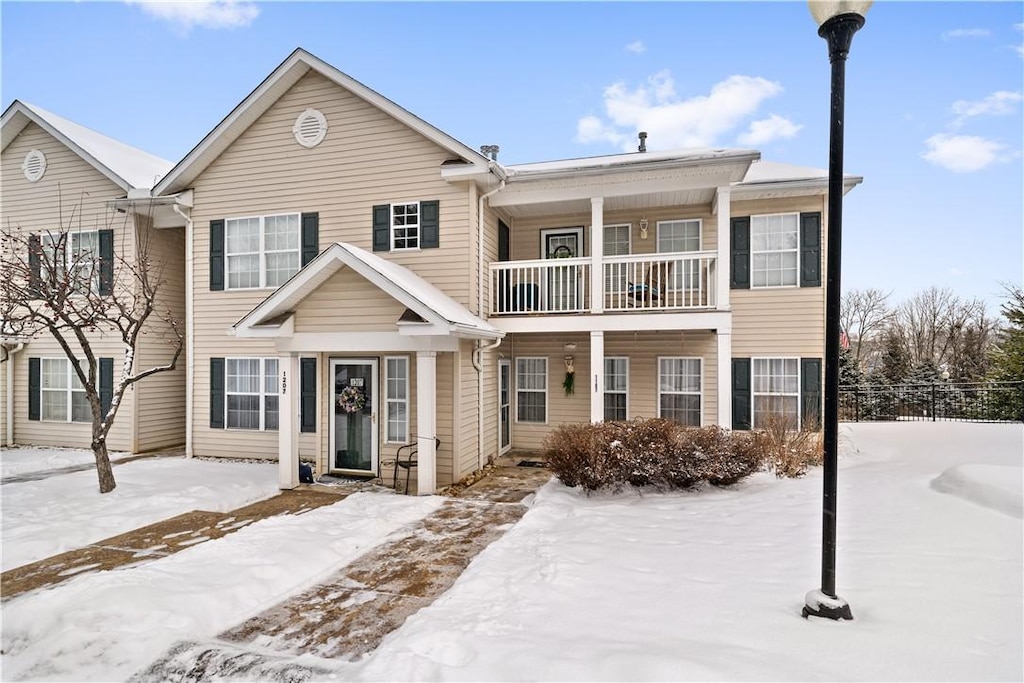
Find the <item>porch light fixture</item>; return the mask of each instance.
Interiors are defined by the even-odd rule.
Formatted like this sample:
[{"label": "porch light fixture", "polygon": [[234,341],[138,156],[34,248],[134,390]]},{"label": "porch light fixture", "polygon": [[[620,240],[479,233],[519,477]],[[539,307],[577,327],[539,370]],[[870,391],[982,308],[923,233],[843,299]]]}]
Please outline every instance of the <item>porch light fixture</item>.
[{"label": "porch light fixture", "polygon": [[806,594],[802,613],[805,618],[810,616],[849,620],[853,618],[848,603],[837,595],[835,585],[837,471],[840,325],[841,231],[842,226],[845,65],[854,33],[864,25],[866,13],[872,2],[863,0],[810,0],[808,4],[813,17],[819,25],[818,35],[827,41],[831,67],[831,97],[828,197],[826,309],[824,415],[824,464],[821,587]]}]

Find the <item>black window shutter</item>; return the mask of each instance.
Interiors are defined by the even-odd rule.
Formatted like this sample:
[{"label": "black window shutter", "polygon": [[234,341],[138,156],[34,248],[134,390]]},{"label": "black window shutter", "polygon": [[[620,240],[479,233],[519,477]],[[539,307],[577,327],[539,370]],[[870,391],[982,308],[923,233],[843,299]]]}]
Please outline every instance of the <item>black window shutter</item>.
[{"label": "black window shutter", "polygon": [[300,358],[300,432],[316,432],[317,397],[316,384],[317,375],[316,368],[317,363],[316,358]]},{"label": "black window shutter", "polygon": [[222,218],[210,221],[209,268],[210,291],[223,291],[225,287],[225,222]]},{"label": "black window shutter", "polygon": [[498,224],[498,261],[504,262],[510,260],[510,227],[499,219]]},{"label": "black window shutter", "polygon": [[99,358],[99,396],[102,410],[105,415],[109,410],[111,405],[113,392],[113,358]]},{"label": "black window shutter", "polygon": [[28,241],[28,261],[30,269],[29,290],[29,296],[32,298],[40,298],[41,286],[41,240],[39,234],[30,234]]},{"label": "black window shutter", "polygon": [[433,200],[431,201],[425,201],[420,203],[420,228],[421,232],[420,245],[421,248],[439,248],[439,200]]},{"label": "black window shutter", "polygon": [[107,296],[112,294],[113,286],[114,262],[114,250],[113,229],[104,229],[98,231],[99,253],[99,288],[98,293],[102,296]]},{"label": "black window shutter", "polygon": [[800,219],[800,287],[820,287],[822,283],[821,276],[821,215],[819,211],[812,213],[801,213]]},{"label": "black window shutter", "polygon": [[41,366],[39,358],[29,358],[29,386],[28,419],[35,421],[40,420],[41,404],[41,391],[40,370]]},{"label": "black window shutter", "polygon": [[301,264],[303,268],[319,254],[318,213],[313,212],[311,213],[302,213],[301,218]]},{"label": "black window shutter", "polygon": [[210,428],[225,429],[225,358],[210,358]]},{"label": "black window shutter", "polygon": [[730,289],[750,289],[750,217],[738,217],[731,220],[731,237],[730,244],[731,252],[730,275]]},{"label": "black window shutter", "polygon": [[390,231],[391,212],[390,205],[374,205],[372,212],[372,237],[373,251],[390,251],[391,246]]},{"label": "black window shutter", "polygon": [[818,358],[801,358],[801,404],[802,424],[803,428],[817,429],[821,427],[822,374],[822,360]]},{"label": "black window shutter", "polygon": [[747,358],[732,358],[732,429],[742,429],[746,430],[751,428],[751,360]]}]

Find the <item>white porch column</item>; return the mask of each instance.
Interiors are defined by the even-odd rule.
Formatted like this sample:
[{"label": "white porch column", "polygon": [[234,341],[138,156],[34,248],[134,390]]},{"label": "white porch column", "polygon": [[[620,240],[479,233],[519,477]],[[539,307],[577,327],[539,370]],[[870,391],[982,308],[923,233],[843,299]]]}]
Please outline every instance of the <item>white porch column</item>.
[{"label": "white porch column", "polygon": [[724,332],[717,329],[717,335],[718,411],[718,426],[728,429],[732,429],[732,390],[731,367],[731,332]]},{"label": "white porch column", "polygon": [[416,351],[417,409],[417,495],[431,495],[435,493],[436,485],[436,449],[434,440],[436,435],[436,351]]},{"label": "white porch column", "polygon": [[727,186],[717,188],[718,232],[718,250],[716,267],[717,273],[716,284],[717,310],[728,310],[730,306],[731,239],[731,188]]},{"label": "white porch column", "polygon": [[605,383],[604,374],[604,331],[590,331],[590,361],[592,380],[591,387],[591,422],[596,423],[604,420],[604,387]]},{"label": "white porch column", "polygon": [[279,450],[279,488],[283,490],[298,488],[299,484],[299,461],[298,440],[300,428],[299,410],[300,376],[300,361],[298,355],[280,355],[278,359],[279,381],[279,423],[278,428]]},{"label": "white porch column", "polygon": [[590,309],[592,313],[602,313],[604,308],[603,245],[603,213],[604,197],[593,197],[591,201],[592,210],[591,229],[591,274],[590,281],[591,303]]}]

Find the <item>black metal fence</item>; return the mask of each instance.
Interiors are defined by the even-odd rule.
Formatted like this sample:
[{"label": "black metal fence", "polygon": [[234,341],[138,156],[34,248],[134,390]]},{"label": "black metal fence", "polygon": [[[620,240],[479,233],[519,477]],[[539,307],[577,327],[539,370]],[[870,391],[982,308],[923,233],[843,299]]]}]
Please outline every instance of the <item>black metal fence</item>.
[{"label": "black metal fence", "polygon": [[1005,422],[1024,421],[1024,382],[970,383],[943,383],[919,384],[848,386],[840,386],[839,419],[845,421],[887,421],[896,420]]}]

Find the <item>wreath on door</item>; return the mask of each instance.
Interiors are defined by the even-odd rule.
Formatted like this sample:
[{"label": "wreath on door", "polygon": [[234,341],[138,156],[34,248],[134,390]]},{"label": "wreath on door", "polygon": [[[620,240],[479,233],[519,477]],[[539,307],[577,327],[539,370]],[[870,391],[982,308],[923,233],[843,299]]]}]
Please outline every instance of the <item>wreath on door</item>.
[{"label": "wreath on door", "polygon": [[337,404],[345,413],[354,413],[362,410],[365,405],[366,401],[365,393],[360,388],[352,386],[346,386],[340,392],[337,399]]}]

